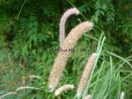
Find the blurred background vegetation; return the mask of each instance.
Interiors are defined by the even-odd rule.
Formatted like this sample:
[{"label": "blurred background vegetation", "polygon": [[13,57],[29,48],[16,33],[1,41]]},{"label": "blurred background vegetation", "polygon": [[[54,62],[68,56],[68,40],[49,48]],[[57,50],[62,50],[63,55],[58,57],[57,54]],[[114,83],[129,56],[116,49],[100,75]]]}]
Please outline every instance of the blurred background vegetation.
[{"label": "blurred background vegetation", "polygon": [[[69,60],[66,68],[64,72],[64,76],[60,85],[68,83],[73,84],[77,86],[80,76],[87,60],[90,54],[96,51],[98,43],[98,40],[92,39],[93,38],[99,39],[101,35],[101,31],[103,31],[106,38],[104,46],[99,60],[98,65],[101,65],[104,60],[108,62],[104,65],[110,65],[109,61],[113,63],[114,68],[118,68],[121,60],[116,57],[109,58],[110,54],[106,53],[108,51],[116,54],[123,58],[128,57],[121,62],[132,61],[131,54],[132,56],[132,0],[0,0],[0,76],[0,95],[10,92],[14,91],[18,88],[22,86],[32,86],[37,87],[41,89],[41,91],[31,90],[23,90],[17,94],[13,95],[3,98],[4,99],[72,99],[75,94],[75,90],[68,93],[63,94],[60,96],[55,98],[54,94],[52,93],[49,95],[47,87],[47,80],[55,58],[58,52],[53,50],[59,48],[58,38],[59,22],[61,17],[64,12],[69,8],[74,6],[80,11],[82,15],[70,17],[66,25],[66,33],[68,34],[71,29],[81,22],[88,20],[94,22],[95,28],[91,31],[89,33],[85,33],[78,42],[75,48],[89,51],[83,51],[79,53],[73,52]],[[132,79],[132,70],[130,66],[123,64],[122,71],[118,76],[122,77],[123,80],[121,85],[127,92],[126,99],[132,99],[131,91],[132,93],[132,82],[130,82]],[[43,79],[39,79],[28,77],[31,75],[37,75]],[[106,99],[118,99],[113,97],[108,95]],[[96,81],[96,74],[93,79],[93,82]],[[103,71],[107,73],[107,67]],[[116,89],[112,92],[115,94]],[[93,99],[98,99],[96,98],[98,97],[93,97]],[[95,89],[91,87],[91,92],[92,90]],[[100,69],[98,67],[96,70]],[[102,98],[98,98],[99,99],[104,99]],[[119,95],[116,96],[119,97]]]}]

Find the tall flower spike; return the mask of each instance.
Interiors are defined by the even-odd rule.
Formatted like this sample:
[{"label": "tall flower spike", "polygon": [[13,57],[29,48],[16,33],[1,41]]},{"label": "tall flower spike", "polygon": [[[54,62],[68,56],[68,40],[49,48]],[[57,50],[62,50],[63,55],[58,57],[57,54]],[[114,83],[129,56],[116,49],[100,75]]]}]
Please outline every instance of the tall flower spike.
[{"label": "tall flower spike", "polygon": [[60,42],[59,40],[60,44],[60,48],[65,38],[65,25],[68,18],[69,17],[72,15],[75,15],[73,14],[78,15],[80,13],[79,10],[76,9],[76,8],[73,8],[69,9],[65,12],[61,18],[59,26],[59,38]]},{"label": "tall flower spike", "polygon": [[88,60],[86,65],[82,74],[82,76],[79,83],[77,91],[77,96],[79,97],[85,89],[87,84],[88,79],[90,75],[92,69],[94,65],[94,63],[96,59],[97,54],[95,53],[93,53]]},{"label": "tall flower spike", "polygon": [[64,85],[59,88],[55,91],[55,96],[57,96],[61,94],[65,91],[70,90],[74,88],[74,85],[66,84],[68,85]]},{"label": "tall flower spike", "polygon": [[67,63],[67,61],[70,55],[71,51],[68,51],[72,49],[73,49],[78,40],[84,32],[89,30],[92,29],[93,25],[91,22],[86,21],[86,22],[81,23],[74,28],[73,28],[64,41],[62,45],[61,52],[60,50],[57,56],[53,65],[53,67],[50,73],[50,74],[48,82],[48,86],[51,90],[49,91],[53,91],[58,85],[60,81],[60,80],[62,77],[63,72],[65,67]]}]

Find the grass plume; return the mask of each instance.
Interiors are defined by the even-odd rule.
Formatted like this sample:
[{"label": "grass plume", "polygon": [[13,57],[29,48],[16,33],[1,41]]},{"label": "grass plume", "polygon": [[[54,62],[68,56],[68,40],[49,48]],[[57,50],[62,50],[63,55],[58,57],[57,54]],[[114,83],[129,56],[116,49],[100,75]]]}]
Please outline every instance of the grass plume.
[{"label": "grass plume", "polygon": [[77,96],[79,97],[81,93],[85,90],[87,83],[89,77],[92,69],[94,65],[94,63],[96,59],[97,54],[95,53],[93,53],[88,60],[86,65],[82,74],[82,76],[79,83],[77,91]]},{"label": "grass plume", "polygon": [[60,50],[57,56],[53,65],[53,67],[50,73],[49,79],[48,81],[48,85],[49,89],[52,89],[49,91],[53,91],[58,85],[62,77],[63,72],[65,67],[67,63],[68,58],[70,57],[70,53],[72,53],[68,50],[71,49],[73,49],[78,40],[82,35],[85,32],[91,29],[92,29],[93,25],[91,22],[85,21],[87,22],[83,22],[78,25],[74,28],[73,28],[64,41],[61,47],[61,52]]},{"label": "grass plume", "polygon": [[60,44],[60,48],[61,46],[62,45],[65,38],[65,25],[68,18],[72,15],[78,15],[80,13],[78,9],[74,8],[71,8],[67,10],[62,16],[60,20],[59,29],[59,38],[60,42],[59,40]]},{"label": "grass plume", "polygon": [[74,85],[67,84],[65,85],[64,85],[59,88],[55,91],[55,96],[57,96],[61,94],[65,91],[70,90],[74,88]]}]

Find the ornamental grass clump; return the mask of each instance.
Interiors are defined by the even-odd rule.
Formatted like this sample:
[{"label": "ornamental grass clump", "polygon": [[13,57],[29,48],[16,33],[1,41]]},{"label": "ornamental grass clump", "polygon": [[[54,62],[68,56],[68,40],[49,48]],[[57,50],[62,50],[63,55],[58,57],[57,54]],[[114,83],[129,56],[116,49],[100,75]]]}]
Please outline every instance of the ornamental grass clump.
[{"label": "ornamental grass clump", "polygon": [[65,38],[65,25],[68,18],[72,15],[78,15],[80,13],[78,9],[74,8],[70,8],[72,9],[69,9],[62,15],[59,26],[59,38],[60,42],[59,40],[60,44],[60,48]]},{"label": "ornamental grass clump", "polygon": [[93,53],[88,60],[86,65],[84,69],[79,83],[77,91],[77,95],[78,97],[82,94],[86,87],[88,80],[89,77],[91,72],[94,65],[95,59],[96,61],[97,54],[95,53]]},{"label": "ornamental grass clump", "polygon": [[88,21],[84,22],[83,22],[78,25],[74,28],[73,28],[64,41],[61,47],[61,49],[58,54],[53,65],[53,67],[50,73],[50,75],[48,81],[48,86],[51,92],[52,91],[58,86],[58,85],[62,77],[63,72],[65,67],[67,63],[67,61],[70,56],[71,51],[68,51],[72,49],[73,49],[78,40],[82,35],[85,32],[91,29],[92,29],[93,25],[94,24]]}]

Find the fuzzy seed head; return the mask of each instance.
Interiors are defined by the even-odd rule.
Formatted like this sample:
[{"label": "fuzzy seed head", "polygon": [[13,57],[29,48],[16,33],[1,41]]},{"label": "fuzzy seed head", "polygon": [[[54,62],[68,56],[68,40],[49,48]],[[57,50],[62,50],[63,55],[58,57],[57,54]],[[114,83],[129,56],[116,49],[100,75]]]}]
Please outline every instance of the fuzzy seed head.
[{"label": "fuzzy seed head", "polygon": [[120,97],[120,99],[124,99],[125,93],[126,92],[121,92]]},{"label": "fuzzy seed head", "polygon": [[86,95],[84,99],[90,99],[91,97],[91,95],[87,95],[87,97]]},{"label": "fuzzy seed head", "polygon": [[78,9],[74,8],[70,8],[72,9],[69,9],[62,15],[59,26],[59,31],[60,35],[59,33],[60,46],[61,46],[65,38],[65,25],[68,18],[72,15],[78,15],[80,13]]},{"label": "fuzzy seed head", "polygon": [[86,65],[84,69],[79,83],[77,91],[77,96],[79,97],[85,89],[87,84],[87,82],[91,72],[94,65],[95,59],[96,61],[97,54],[95,53],[93,53],[88,60]]},{"label": "fuzzy seed head", "polygon": [[57,96],[63,93],[64,91],[71,90],[74,88],[74,85],[66,84],[68,85],[64,85],[59,88],[55,91],[55,96]]},{"label": "fuzzy seed head", "polygon": [[69,51],[69,49],[73,49],[78,40],[84,32],[90,30],[93,26],[94,25],[90,22],[86,21],[86,22],[81,23],[74,28],[73,28],[64,41],[61,47],[61,52],[60,50],[54,62],[52,70],[51,70],[48,82],[48,85],[52,92],[56,87],[57,87],[62,77],[63,72],[65,67],[67,63],[67,61],[70,56],[71,51]]}]

